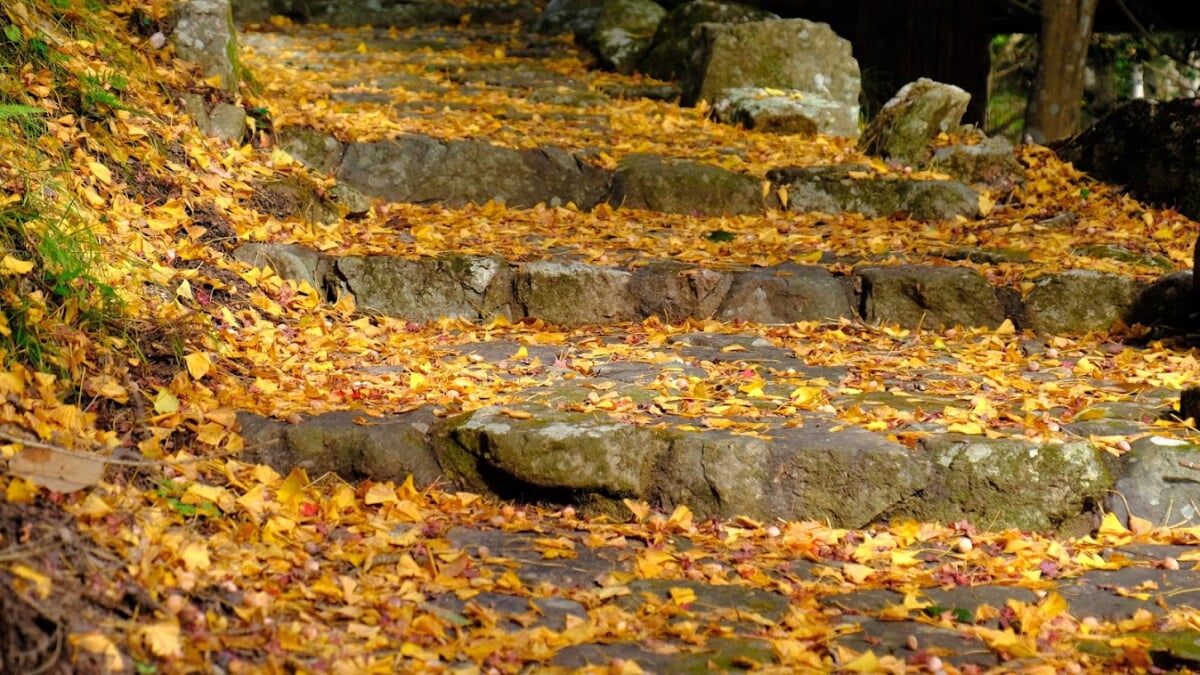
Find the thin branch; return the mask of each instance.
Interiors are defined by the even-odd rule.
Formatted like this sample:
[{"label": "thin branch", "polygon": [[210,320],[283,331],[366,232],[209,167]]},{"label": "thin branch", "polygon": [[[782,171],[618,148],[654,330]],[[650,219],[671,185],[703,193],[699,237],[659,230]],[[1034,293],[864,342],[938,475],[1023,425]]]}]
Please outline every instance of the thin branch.
[{"label": "thin branch", "polygon": [[1187,58],[1175,53],[1171,50],[1167,49],[1160,40],[1145,27],[1136,17],[1123,0],[1115,0],[1116,4],[1125,16],[1141,36],[1146,39],[1152,50],[1158,54],[1188,67],[1193,67]]}]

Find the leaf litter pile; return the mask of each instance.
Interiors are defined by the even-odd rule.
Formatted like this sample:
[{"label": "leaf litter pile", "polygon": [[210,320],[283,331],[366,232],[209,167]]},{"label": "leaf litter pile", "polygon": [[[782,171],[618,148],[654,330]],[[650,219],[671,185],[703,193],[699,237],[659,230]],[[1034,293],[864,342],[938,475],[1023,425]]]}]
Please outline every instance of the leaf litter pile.
[{"label": "leaf litter pile", "polygon": [[[1028,180],[1008,194],[986,196],[981,220],[933,223],[796,213],[710,218],[606,208],[376,205],[364,219],[323,226],[255,211],[253,186],[262,179],[309,174],[258,128],[245,146],[202,136],[168,93],[190,91],[219,102],[224,95],[160,45],[167,3],[26,1],[7,3],[0,12],[0,215],[6,252],[0,261],[2,426],[5,503],[0,511],[0,629],[6,669],[21,672],[61,657],[56,672],[153,671],[519,672],[544,670],[557,652],[579,644],[625,642],[702,654],[736,622],[750,622],[771,653],[766,662],[744,657],[733,666],[750,669],[926,672],[944,665],[914,639],[906,659],[834,644],[848,628],[819,599],[860,589],[892,589],[908,595],[883,617],[954,627],[1001,655],[1046,672],[1148,668],[1147,644],[1137,631],[1200,629],[1200,615],[1182,609],[1114,624],[1071,615],[1043,578],[1132,563],[1102,553],[1126,542],[1195,544],[1200,531],[1134,520],[1127,529],[1110,516],[1094,536],[1063,542],[1033,532],[979,532],[967,524],[896,523],[866,531],[837,530],[814,522],[697,522],[683,506],[668,514],[631,502],[628,522],[584,518],[570,508],[490,503],[472,494],[275,471],[239,461],[238,410],[289,420],[336,409],[377,416],[431,405],[442,415],[521,400],[522,390],[614,360],[650,360],[673,333],[755,332],[813,364],[849,366],[852,382],[798,381],[790,395],[766,392],[756,368],[698,363],[709,376],[659,381],[658,408],[712,427],[738,415],[741,433],[759,433],[753,418],[816,409],[911,442],[911,415],[887,408],[839,408],[830,401],[838,393],[884,390],[906,371],[943,370],[927,387],[962,402],[921,420],[957,432],[1065,441],[1061,424],[1099,404],[1176,391],[1200,372],[1196,351],[1159,343],[1125,345],[1121,334],[1049,338],[1047,349],[1027,356],[1018,345],[1035,337],[1012,329],[924,331],[841,323],[765,326],[699,321],[562,329],[540,323],[412,322],[357,313],[350,296],[326,305],[313,288],[234,262],[227,253],[239,241],[297,242],[336,254],[498,253],[511,261],[536,260],[551,248],[599,263],[634,266],[642,257],[669,257],[716,267],[819,260],[825,255],[946,264],[937,254],[953,243],[1026,251],[1030,264],[996,264],[983,270],[992,282],[1028,291],[1036,275],[1071,267],[1112,271],[1145,280],[1188,266],[1197,226],[1173,211],[1148,208],[1077,172],[1043,148],[1020,149]],[[707,121],[704,112],[646,100],[608,100],[602,130],[561,123],[557,106],[459,86],[456,72],[517,60],[522,37],[509,27],[447,31],[458,43],[401,52],[387,46],[417,32],[301,30],[280,21],[258,37],[284,51],[245,50],[258,85],[240,102],[267,111],[276,126],[299,122],[360,141],[416,132],[524,147],[552,144],[583,152],[609,168],[625,153],[653,152],[691,158],[758,175],[771,166],[860,161],[883,173],[897,169],[864,158],[845,140],[764,135]],[[564,586],[523,581],[520,563],[484,546],[455,546],[452,533],[465,529],[531,536],[536,554],[566,567],[588,550],[611,552],[632,570]],[[930,611],[917,589],[985,582],[1027,587],[1039,600],[961,613]],[[696,605],[692,582],[778,592],[790,602],[780,617]],[[535,606],[508,618],[474,599],[494,591],[531,599],[562,598],[584,608],[554,630],[537,623]],[[562,347],[561,368],[549,370],[516,349],[511,359],[489,365],[459,351],[492,340]],[[562,44],[541,66],[606,90],[623,79],[590,71]],[[678,581],[664,601],[621,605],[635,579]],[[626,402],[599,394],[577,405],[640,423],[655,422]],[[362,93],[387,95],[387,104],[333,102],[329,94],[349,82]],[[1190,439],[1192,422],[1164,415],[1154,433]],[[371,74],[428,80],[436,96]],[[448,595],[465,603],[460,611],[432,610],[428,599]],[[1133,253],[1120,259],[1085,254],[1109,244]],[[617,661],[594,672],[640,672],[636,661]],[[1098,438],[1115,455],[1127,450],[1130,438]],[[1067,228],[1043,223],[1068,211],[1077,217]],[[796,560],[815,564],[810,578],[791,573]],[[1032,381],[1039,369],[1062,377]]]}]

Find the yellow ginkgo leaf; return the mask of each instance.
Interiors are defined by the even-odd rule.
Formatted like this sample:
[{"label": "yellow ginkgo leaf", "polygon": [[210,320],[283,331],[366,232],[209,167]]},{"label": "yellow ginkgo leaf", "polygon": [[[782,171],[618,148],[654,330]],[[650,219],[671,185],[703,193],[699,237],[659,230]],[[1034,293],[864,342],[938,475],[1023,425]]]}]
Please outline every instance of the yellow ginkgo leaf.
[{"label": "yellow ginkgo leaf", "polygon": [[185,363],[189,374],[193,379],[198,380],[202,378],[211,371],[212,364],[209,355],[203,352],[195,352],[185,356]]},{"label": "yellow ginkgo leaf", "polygon": [[138,632],[141,640],[152,653],[160,657],[169,658],[182,656],[181,631],[178,621],[174,620],[167,620],[158,622],[144,627]]},{"label": "yellow ginkgo leaf", "polygon": [[52,581],[50,577],[22,563],[15,563],[8,570],[15,575],[32,583],[37,596],[42,599],[47,598],[50,594],[52,587]]},{"label": "yellow ginkgo leaf", "polygon": [[5,255],[2,262],[2,269],[0,273],[5,274],[24,274],[30,272],[36,264],[32,261],[19,259],[10,255]]},{"label": "yellow ginkgo leaf", "polygon": [[92,161],[87,164],[89,170],[98,180],[106,185],[110,185],[113,179],[112,177],[111,170],[105,165],[96,161]]},{"label": "yellow ginkgo leaf", "polygon": [[160,391],[154,400],[154,409],[156,413],[163,414],[168,414],[178,412],[180,403],[177,397],[169,391],[164,389]]}]

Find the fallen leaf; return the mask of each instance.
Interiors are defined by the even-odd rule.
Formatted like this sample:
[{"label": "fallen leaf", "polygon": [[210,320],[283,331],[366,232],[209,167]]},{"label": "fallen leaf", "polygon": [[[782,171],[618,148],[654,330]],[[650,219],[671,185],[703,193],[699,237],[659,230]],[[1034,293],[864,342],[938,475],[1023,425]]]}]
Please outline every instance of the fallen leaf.
[{"label": "fallen leaf", "polygon": [[43,448],[27,447],[9,460],[9,472],[27,479],[38,485],[55,492],[70,493],[95,485],[103,478],[106,465],[103,458],[80,451],[54,451]]}]

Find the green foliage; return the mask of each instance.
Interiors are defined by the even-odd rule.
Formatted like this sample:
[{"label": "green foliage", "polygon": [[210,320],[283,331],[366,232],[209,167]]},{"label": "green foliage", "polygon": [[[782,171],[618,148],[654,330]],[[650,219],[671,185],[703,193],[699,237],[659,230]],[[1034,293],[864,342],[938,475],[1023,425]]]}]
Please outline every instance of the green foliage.
[{"label": "green foliage", "polygon": [[223,516],[222,510],[210,501],[202,501],[197,504],[186,503],[181,499],[187,493],[187,487],[168,479],[159,480],[156,492],[157,496],[166,500],[172,509],[182,516],[187,517],[203,516],[213,518],[218,518]]},{"label": "green foliage", "polygon": [[[0,103],[0,124],[11,121],[15,122],[26,139],[34,139],[42,135],[45,130],[45,124],[41,117],[46,111],[38,107],[17,103]],[[4,133],[4,129],[0,129],[0,133]]]},{"label": "green foliage", "polygon": [[118,74],[109,73],[102,75],[83,75],[80,79],[82,85],[79,96],[81,112],[93,117],[106,113],[106,108],[110,110],[133,110],[123,104],[119,97],[128,84],[126,78]]},{"label": "green foliage", "polygon": [[0,244],[5,254],[17,260],[31,262],[34,268],[27,274],[0,276],[0,307],[9,330],[9,335],[0,334],[0,348],[7,360],[21,362],[41,371],[53,372],[62,377],[72,376],[71,364],[61,348],[62,334],[58,327],[87,331],[110,327],[122,313],[121,303],[113,287],[95,276],[100,250],[95,237],[85,226],[77,223],[72,210],[51,204],[40,204],[29,198],[0,211]]},{"label": "green foliage", "polygon": [[[101,244],[74,204],[63,196],[74,192],[57,181],[58,174],[69,170],[71,157],[57,154],[38,141],[46,132],[48,115],[76,114],[100,121],[117,110],[132,110],[123,99],[129,84],[121,60],[130,50],[114,43],[95,13],[104,6],[93,0],[49,0],[26,7],[40,16],[39,21],[21,25],[0,12],[0,138],[24,155],[21,170],[5,176],[8,201],[0,201],[0,255],[9,267],[0,266],[0,357],[6,363],[18,363],[68,379],[80,374],[78,346],[87,334],[124,333],[124,309],[114,288],[101,277]],[[106,69],[90,73],[68,67],[70,60],[55,47],[63,37],[87,40],[112,56]],[[25,85],[27,73],[50,86],[51,99],[35,99]]]}]

